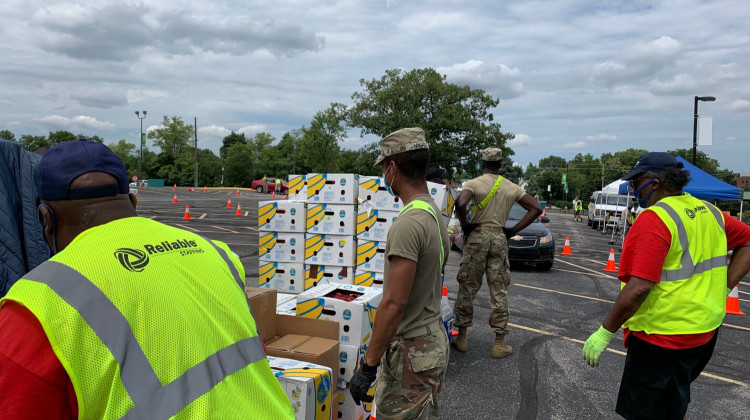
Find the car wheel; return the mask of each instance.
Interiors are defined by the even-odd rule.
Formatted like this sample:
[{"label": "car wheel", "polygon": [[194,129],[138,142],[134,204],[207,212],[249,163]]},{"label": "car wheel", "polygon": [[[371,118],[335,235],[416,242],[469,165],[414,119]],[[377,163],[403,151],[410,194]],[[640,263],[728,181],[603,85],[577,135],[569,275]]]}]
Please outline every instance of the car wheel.
[{"label": "car wheel", "polygon": [[536,267],[542,270],[549,270],[552,268],[553,264],[553,262],[543,262],[541,263],[537,263]]},{"label": "car wheel", "polygon": [[592,222],[591,226],[593,229],[598,230],[599,226],[599,223],[597,222]]},{"label": "car wheel", "polygon": [[288,188],[286,188],[283,190],[283,194],[287,195],[288,193]]},{"label": "car wheel", "polygon": [[588,226],[592,226],[592,221],[589,219],[587,219],[587,222]]},{"label": "car wheel", "polygon": [[256,189],[256,192],[261,193],[263,193],[263,189],[262,186],[258,186]]}]

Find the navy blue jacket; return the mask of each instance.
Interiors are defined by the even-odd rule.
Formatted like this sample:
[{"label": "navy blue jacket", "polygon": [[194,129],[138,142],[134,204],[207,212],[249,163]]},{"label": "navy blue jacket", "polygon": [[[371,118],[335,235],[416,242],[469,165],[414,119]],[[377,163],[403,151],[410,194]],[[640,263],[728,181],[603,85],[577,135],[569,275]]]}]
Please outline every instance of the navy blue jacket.
[{"label": "navy blue jacket", "polygon": [[49,258],[49,249],[43,237],[38,215],[36,201],[38,194],[37,189],[38,171],[41,155],[26,151],[19,143],[0,140],[0,297],[4,296],[13,283],[35,267]]}]

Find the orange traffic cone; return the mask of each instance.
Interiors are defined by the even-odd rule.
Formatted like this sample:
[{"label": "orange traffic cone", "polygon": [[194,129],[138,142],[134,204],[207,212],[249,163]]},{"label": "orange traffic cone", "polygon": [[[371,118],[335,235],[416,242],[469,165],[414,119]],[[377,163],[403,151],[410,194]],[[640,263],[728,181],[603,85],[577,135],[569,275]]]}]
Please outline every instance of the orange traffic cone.
[{"label": "orange traffic cone", "polygon": [[241,204],[239,203],[238,202],[237,209],[235,215],[238,216],[242,216],[241,208]]},{"label": "orange traffic cone", "polygon": [[228,202],[226,208],[232,208],[231,199],[231,197],[228,197]]},{"label": "orange traffic cone", "polygon": [[240,190],[238,189],[237,188],[236,195],[240,195]]},{"label": "orange traffic cone", "polygon": [[186,205],[186,208],[185,213],[183,219],[184,220],[191,220],[190,210],[189,205]]},{"label": "orange traffic cone", "polygon": [[734,286],[734,287],[727,298],[726,305],[726,314],[743,315],[747,315],[741,311],[739,306],[738,291],[738,286]]},{"label": "orange traffic cone", "polygon": [[546,216],[546,209],[543,209],[542,212],[541,216],[544,217]]},{"label": "orange traffic cone", "polygon": [[173,190],[177,190],[177,187],[175,183],[173,189]]},{"label": "orange traffic cone", "polygon": [[566,236],[566,238],[563,250],[564,251],[560,254],[563,255],[573,255],[571,251],[569,237]]},{"label": "orange traffic cone", "polygon": [[286,195],[285,194],[284,199],[288,199],[288,195]]},{"label": "orange traffic cone", "polygon": [[610,252],[606,267],[601,271],[610,272],[617,272],[615,260],[614,249],[610,249]]},{"label": "orange traffic cone", "polygon": [[372,403],[372,408],[371,410],[369,419],[372,420],[376,420],[376,405],[374,401],[374,399]]},{"label": "orange traffic cone", "polygon": [[173,202],[171,203],[176,204],[178,203],[177,197],[177,194],[175,193],[173,198]]},{"label": "orange traffic cone", "polygon": [[207,187],[204,185],[203,193],[206,193],[207,191]]},{"label": "orange traffic cone", "polygon": [[272,192],[272,197],[270,198],[275,198],[275,192],[276,191]]}]

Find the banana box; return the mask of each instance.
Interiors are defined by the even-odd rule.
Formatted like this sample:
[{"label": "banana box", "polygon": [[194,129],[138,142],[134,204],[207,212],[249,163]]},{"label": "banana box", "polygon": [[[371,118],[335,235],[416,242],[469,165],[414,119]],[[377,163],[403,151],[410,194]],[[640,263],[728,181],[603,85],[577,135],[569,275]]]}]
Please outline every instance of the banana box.
[{"label": "banana box", "polygon": [[347,387],[349,382],[359,366],[360,357],[361,351],[361,347],[352,345],[339,344],[339,361],[338,384],[339,389]]},{"label": "banana box", "polygon": [[377,308],[382,298],[382,290],[374,288],[360,286],[335,284],[321,285],[301,293],[297,297],[296,316],[328,320],[338,322],[339,328],[339,343],[345,345],[360,346],[366,350],[368,344],[372,334],[372,328]]},{"label": "banana box", "polygon": [[308,233],[305,238],[304,260],[306,264],[313,265],[331,265],[351,267],[355,266],[356,240],[354,236],[314,234]]},{"label": "banana box", "polygon": [[357,216],[357,222],[356,235],[358,240],[381,241],[386,241],[388,231],[393,223],[397,218],[400,213],[393,211],[389,211],[374,209],[370,210],[364,209],[359,209]]},{"label": "banana box", "polygon": [[259,261],[259,287],[275,289],[280,292],[293,293],[295,294],[303,291],[305,283],[305,267],[303,262],[296,263],[270,262]]},{"label": "banana box", "polygon": [[279,201],[259,201],[258,229],[261,231],[299,233],[304,233],[305,229],[306,211],[304,202],[298,202],[283,200]]},{"label": "banana box", "polygon": [[306,178],[307,194],[307,203],[357,204],[358,186],[357,176],[352,174],[309,173]]},{"label": "banana box", "polygon": [[259,232],[259,263],[270,262],[304,262],[305,258],[305,233],[264,232]]},{"label": "banana box", "polygon": [[384,273],[385,257],[384,259],[386,241],[371,241],[359,240],[357,246],[357,257],[356,266],[357,270]]},{"label": "banana box", "polygon": [[312,233],[342,235],[355,235],[357,216],[356,206],[351,204],[331,204],[321,203],[319,204],[308,204],[306,216],[306,233]]},{"label": "banana box", "polygon": [[296,298],[296,294],[293,299],[288,300],[281,303],[277,303],[276,310],[276,315],[280,314],[287,315],[296,316],[296,307],[297,303]]},{"label": "banana box", "polygon": [[335,391],[331,382],[331,369],[325,366],[279,357],[267,356],[270,367],[290,401],[294,409],[295,419],[300,420],[332,420],[332,397]]},{"label": "banana box", "polygon": [[387,192],[385,185],[382,185],[383,181],[381,177],[369,176],[359,176],[359,182],[358,201],[361,203],[370,203],[373,209],[392,211],[399,211],[402,207],[402,202],[399,197],[394,196]]},{"label": "banana box", "polygon": [[364,286],[378,288],[382,289],[384,281],[384,273],[373,272],[358,270],[356,270],[354,277],[354,285]]},{"label": "banana box", "polygon": [[277,307],[281,304],[291,301],[295,301],[296,303],[296,294],[284,293],[277,292]]},{"label": "banana box", "polygon": [[353,284],[354,274],[354,267],[310,265],[305,265],[305,291],[322,284],[338,283],[341,284]]},{"label": "banana box", "polygon": [[339,417],[337,418],[344,420],[365,420],[365,415],[364,406],[355,403],[349,389],[340,386],[338,389],[337,396]]},{"label": "banana box", "polygon": [[288,191],[289,195],[289,200],[296,201],[300,201],[305,202],[307,198],[306,175],[289,175]]},{"label": "banana box", "polygon": [[458,195],[457,191],[450,189],[445,185],[427,181],[428,190],[438,208],[440,208],[442,214],[449,219],[452,215]]}]

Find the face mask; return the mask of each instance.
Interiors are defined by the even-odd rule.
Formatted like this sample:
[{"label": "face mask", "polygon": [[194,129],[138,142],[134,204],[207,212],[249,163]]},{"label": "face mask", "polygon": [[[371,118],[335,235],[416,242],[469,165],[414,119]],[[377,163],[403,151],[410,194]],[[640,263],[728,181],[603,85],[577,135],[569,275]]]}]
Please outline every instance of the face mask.
[{"label": "face mask", "polygon": [[389,165],[389,167],[383,175],[382,178],[382,184],[385,188],[388,193],[392,196],[396,196],[396,195],[392,189],[392,185],[395,180],[395,175],[392,180],[391,185],[387,185],[386,176],[391,167]]},{"label": "face mask", "polygon": [[656,190],[652,190],[645,199],[640,198],[640,194],[641,190],[647,186],[655,181],[657,179],[652,179],[637,189],[633,191],[633,193],[638,201],[639,207],[643,208],[647,208],[648,206],[648,202]]},{"label": "face mask", "polygon": [[43,233],[44,229],[44,220],[42,216],[41,209],[43,207],[47,209],[50,215],[51,220],[52,224],[52,243],[53,247],[51,250],[53,255],[57,254],[56,243],[56,237],[55,233],[56,229],[56,220],[54,214],[52,210],[48,205],[44,204],[39,204],[38,209],[39,220],[41,227]]}]

